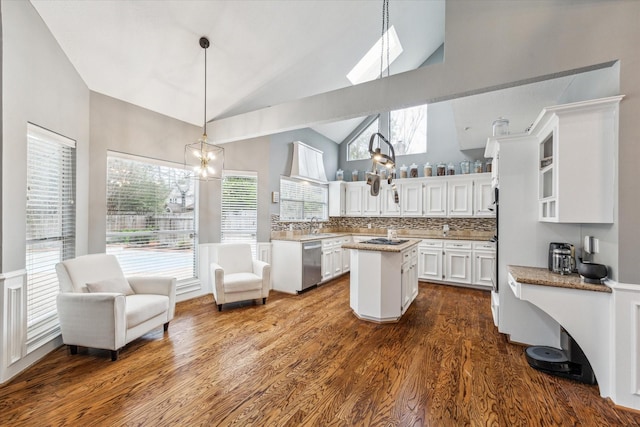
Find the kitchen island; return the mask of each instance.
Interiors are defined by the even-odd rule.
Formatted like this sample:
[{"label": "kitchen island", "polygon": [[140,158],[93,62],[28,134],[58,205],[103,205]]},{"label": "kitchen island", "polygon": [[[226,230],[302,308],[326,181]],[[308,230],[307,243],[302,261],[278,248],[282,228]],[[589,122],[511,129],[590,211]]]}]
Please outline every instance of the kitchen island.
[{"label": "kitchen island", "polygon": [[408,308],[418,294],[417,247],[420,240],[409,239],[396,241],[388,241],[384,239],[375,239],[375,243],[360,242],[344,244],[342,248],[351,250],[350,259],[351,268],[350,279],[350,306],[356,316],[360,319],[382,323],[398,321]]}]

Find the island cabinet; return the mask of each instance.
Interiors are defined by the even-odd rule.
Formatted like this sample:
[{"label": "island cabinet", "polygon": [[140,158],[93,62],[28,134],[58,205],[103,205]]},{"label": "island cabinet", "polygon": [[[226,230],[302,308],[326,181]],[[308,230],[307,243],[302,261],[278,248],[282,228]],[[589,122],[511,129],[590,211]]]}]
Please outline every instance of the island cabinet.
[{"label": "island cabinet", "polygon": [[418,240],[409,240],[401,245],[373,245],[364,243],[351,243],[343,245],[343,249],[351,249],[350,305],[355,315],[360,319],[378,322],[393,322],[399,320],[409,307],[418,294],[417,251]]}]

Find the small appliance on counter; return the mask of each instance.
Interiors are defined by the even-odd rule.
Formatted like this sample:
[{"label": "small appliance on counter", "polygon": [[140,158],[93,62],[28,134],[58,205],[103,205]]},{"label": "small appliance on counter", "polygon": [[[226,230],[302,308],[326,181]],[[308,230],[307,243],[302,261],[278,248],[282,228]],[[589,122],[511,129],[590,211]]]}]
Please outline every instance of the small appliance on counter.
[{"label": "small appliance on counter", "polygon": [[553,242],[549,244],[548,269],[554,273],[563,275],[574,273],[576,268],[575,255],[575,250],[574,246],[568,243],[561,243]]},{"label": "small appliance on counter", "polygon": [[608,274],[606,265],[594,263],[588,261],[584,261],[581,259],[579,259],[578,268],[578,273],[582,278],[585,283],[596,284],[602,284],[602,280],[606,278]]},{"label": "small appliance on counter", "polygon": [[588,384],[596,384],[596,377],[588,360],[579,346],[571,336],[563,329],[561,331],[561,349],[557,349],[553,347],[541,346],[531,346],[526,348],[525,355],[528,363],[533,368],[549,374],[571,379]]}]

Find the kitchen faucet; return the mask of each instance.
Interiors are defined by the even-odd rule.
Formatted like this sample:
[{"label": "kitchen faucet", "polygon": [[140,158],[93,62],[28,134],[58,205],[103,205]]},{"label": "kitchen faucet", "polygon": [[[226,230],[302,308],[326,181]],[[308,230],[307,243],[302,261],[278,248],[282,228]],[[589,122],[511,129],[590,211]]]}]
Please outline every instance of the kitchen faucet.
[{"label": "kitchen faucet", "polygon": [[311,218],[309,224],[309,234],[316,234],[317,232],[317,228],[313,228],[314,219],[317,227],[318,222],[318,218],[314,216],[314,217]]}]

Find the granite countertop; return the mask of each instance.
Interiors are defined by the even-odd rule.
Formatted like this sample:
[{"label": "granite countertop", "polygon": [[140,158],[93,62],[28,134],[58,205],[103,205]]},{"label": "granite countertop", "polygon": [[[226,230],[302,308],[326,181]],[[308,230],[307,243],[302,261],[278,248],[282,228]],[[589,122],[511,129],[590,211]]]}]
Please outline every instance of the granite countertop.
[{"label": "granite countertop", "polygon": [[347,243],[342,245],[342,248],[348,249],[365,250],[369,251],[390,252],[400,252],[406,249],[419,244],[421,240],[407,239],[397,239],[400,240],[408,240],[401,244],[396,245],[392,244],[368,244],[363,242],[359,243]]},{"label": "granite countertop", "polygon": [[[300,242],[328,238],[358,235],[356,236],[381,237],[387,237],[387,230],[381,231],[363,228],[365,229],[355,229],[347,231],[334,231],[330,229],[324,229],[320,234],[310,234],[298,231],[293,231],[271,232],[271,240],[300,241]],[[398,239],[425,239],[458,240],[489,241],[494,237],[494,232],[472,232],[468,231],[454,232],[456,231],[449,232],[447,236],[443,236],[441,231],[417,230],[397,230]]]},{"label": "granite countertop", "polygon": [[546,268],[519,266],[508,265],[507,267],[509,272],[517,282],[528,284],[567,288],[611,293],[612,289],[603,284],[595,284],[585,283],[580,275],[575,273],[568,275],[561,275],[550,271]]}]

